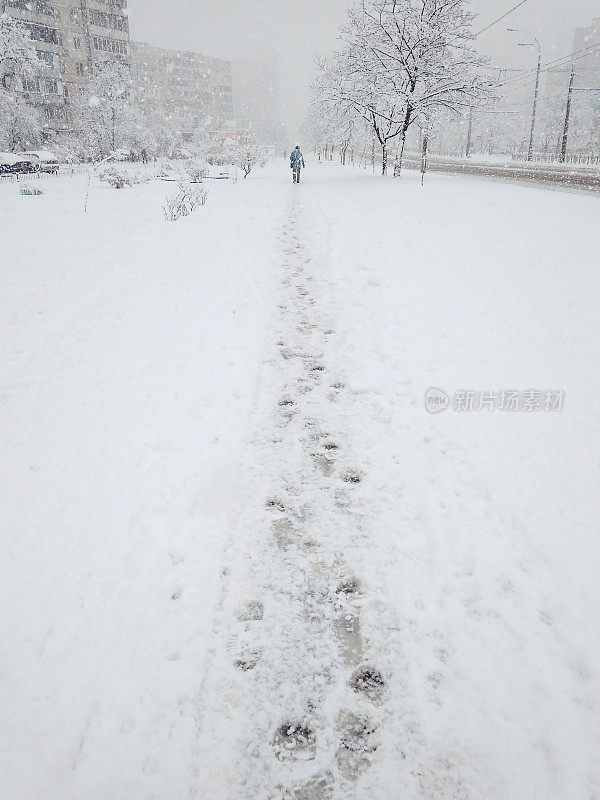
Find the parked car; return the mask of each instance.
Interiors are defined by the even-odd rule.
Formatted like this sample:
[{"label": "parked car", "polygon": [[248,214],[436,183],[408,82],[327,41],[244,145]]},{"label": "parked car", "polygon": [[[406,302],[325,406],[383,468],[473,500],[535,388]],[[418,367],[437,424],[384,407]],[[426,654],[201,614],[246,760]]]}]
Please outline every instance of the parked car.
[{"label": "parked car", "polygon": [[30,151],[20,154],[32,163],[32,168],[28,171],[35,172],[59,173],[59,161],[55,154],[49,151]]},{"label": "parked car", "polygon": [[0,175],[15,174],[32,171],[32,161],[20,154],[16,154],[0,152]]},{"label": "parked car", "polygon": [[18,171],[29,173],[36,173],[40,172],[40,164],[37,158],[29,154],[22,153],[18,153],[17,156],[20,160],[22,164],[22,168]]}]

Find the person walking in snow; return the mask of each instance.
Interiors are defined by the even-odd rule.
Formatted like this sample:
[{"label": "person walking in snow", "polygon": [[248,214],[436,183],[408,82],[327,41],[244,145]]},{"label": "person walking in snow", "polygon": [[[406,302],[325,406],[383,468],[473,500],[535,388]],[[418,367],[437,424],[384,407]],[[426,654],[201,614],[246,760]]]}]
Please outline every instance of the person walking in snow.
[{"label": "person walking in snow", "polygon": [[290,155],[290,166],[293,171],[293,182],[300,184],[301,170],[305,165],[304,158],[299,145],[297,145]]}]

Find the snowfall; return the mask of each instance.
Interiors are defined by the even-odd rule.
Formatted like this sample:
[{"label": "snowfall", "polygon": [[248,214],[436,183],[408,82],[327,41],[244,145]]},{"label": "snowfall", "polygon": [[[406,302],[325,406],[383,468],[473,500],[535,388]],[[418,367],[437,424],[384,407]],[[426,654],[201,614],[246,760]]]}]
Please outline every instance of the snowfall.
[{"label": "snowfall", "polygon": [[[294,186],[285,160],[274,161],[239,182],[207,180],[208,203],[177,223],[163,220],[162,204],[175,185],[159,179],[118,190],[91,179],[84,172],[39,180],[42,196],[21,196],[17,182],[0,184],[1,321],[0,792],[2,800],[580,800],[600,800],[600,609],[598,308],[600,303],[598,196],[471,177],[406,172],[400,181],[309,157],[301,185]],[[530,392],[552,392],[553,405],[489,406],[489,393]],[[426,393],[433,387],[449,407],[425,408]]]}]

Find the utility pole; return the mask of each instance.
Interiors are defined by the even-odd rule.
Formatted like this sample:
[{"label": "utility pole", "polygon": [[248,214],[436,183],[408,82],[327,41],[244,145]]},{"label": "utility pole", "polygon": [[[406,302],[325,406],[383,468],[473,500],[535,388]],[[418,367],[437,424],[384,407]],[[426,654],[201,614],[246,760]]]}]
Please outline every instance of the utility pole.
[{"label": "utility pole", "polygon": [[564,163],[566,159],[568,139],[571,109],[575,70],[574,65],[572,65],[570,79],[567,102],[565,121],[562,142],[560,158],[559,159],[560,163]]},{"label": "utility pole", "polygon": [[472,139],[473,117],[473,105],[471,105],[470,108],[468,125],[467,138],[465,153],[465,157],[469,159],[471,146]]},{"label": "utility pole", "polygon": [[536,46],[538,53],[538,58],[536,76],[536,80],[534,96],[532,117],[529,143],[527,161],[531,162],[533,158],[533,152],[534,138],[536,119],[539,90],[541,67],[541,46],[538,39],[534,35],[529,32],[513,28],[507,28],[508,32],[524,33],[532,37],[534,43],[520,42],[518,46],[525,47],[529,47]]},{"label": "utility pole", "polygon": [[427,168],[428,139],[429,138],[427,132],[423,136],[422,145],[421,168],[421,181],[422,187],[424,184],[424,179]]},{"label": "utility pole", "polygon": [[533,157],[534,134],[535,130],[537,108],[539,91],[541,64],[541,49],[538,52],[538,58],[536,80],[534,98],[529,146],[528,153],[528,161],[531,162]]}]

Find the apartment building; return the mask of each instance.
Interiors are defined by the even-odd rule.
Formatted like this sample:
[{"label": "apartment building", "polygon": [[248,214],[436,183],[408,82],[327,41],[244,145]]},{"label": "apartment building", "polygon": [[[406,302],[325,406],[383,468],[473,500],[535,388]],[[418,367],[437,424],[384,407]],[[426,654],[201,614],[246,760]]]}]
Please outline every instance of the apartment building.
[{"label": "apartment building", "polygon": [[573,48],[573,52],[583,56],[576,64],[575,86],[594,89],[600,88],[600,18],[595,18],[588,27],[575,29]]},{"label": "apartment building", "polygon": [[69,102],[86,83],[93,63],[99,56],[119,58],[129,62],[129,30],[126,10],[127,0],[0,0],[0,13],[5,12],[24,23],[36,45],[40,61],[45,68],[39,75],[28,78],[18,77],[15,88],[21,91],[27,100],[41,111],[48,134],[70,130]]},{"label": "apartment building", "polygon": [[281,79],[278,58],[274,52],[260,51],[236,60],[233,66],[233,97],[235,118],[239,128],[252,131],[260,144],[278,147],[288,147],[287,136],[283,120],[281,89]]},{"label": "apartment building", "polygon": [[144,43],[131,42],[131,57],[138,94],[143,105],[149,113],[159,113],[167,119],[171,118],[180,125],[185,137],[190,138],[199,125],[206,125],[213,131],[219,131],[230,125],[232,120],[232,83],[231,62],[219,59],[211,58],[196,52],[176,51],[155,47]]}]

